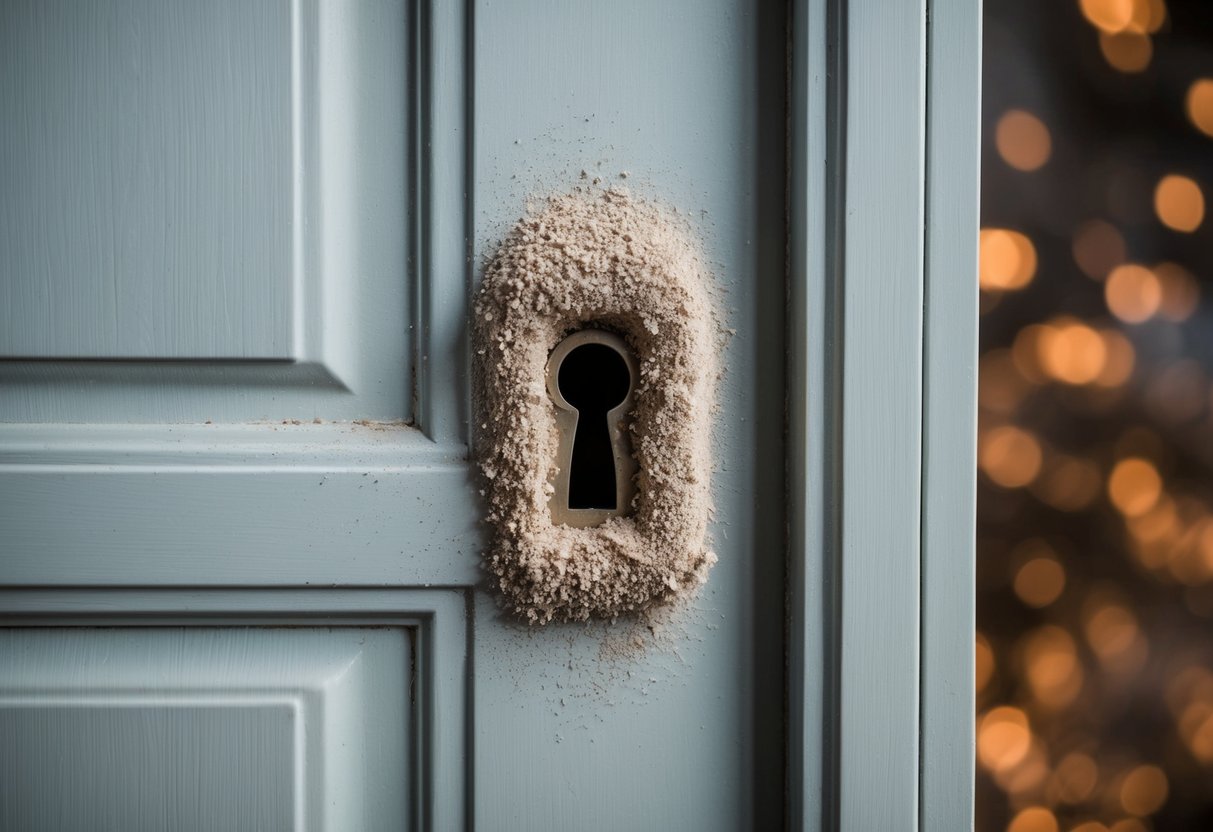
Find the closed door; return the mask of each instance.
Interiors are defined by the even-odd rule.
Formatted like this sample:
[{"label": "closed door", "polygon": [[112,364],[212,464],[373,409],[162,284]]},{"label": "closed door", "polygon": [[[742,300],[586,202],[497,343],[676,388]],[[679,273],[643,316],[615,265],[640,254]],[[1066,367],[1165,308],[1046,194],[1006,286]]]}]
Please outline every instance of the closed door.
[{"label": "closed door", "polygon": [[[0,634],[0,829],[579,829],[777,829],[785,822],[784,517],[787,9],[764,2],[414,2],[403,0],[109,0],[94,4],[0,1],[0,606],[8,628]],[[510,226],[548,195],[621,186],[681,217],[710,274],[722,371],[710,409],[712,517],[707,537],[719,560],[695,597],[650,616],[533,626],[504,609],[481,564],[490,533],[472,459],[479,440],[469,379],[473,290]]]}]

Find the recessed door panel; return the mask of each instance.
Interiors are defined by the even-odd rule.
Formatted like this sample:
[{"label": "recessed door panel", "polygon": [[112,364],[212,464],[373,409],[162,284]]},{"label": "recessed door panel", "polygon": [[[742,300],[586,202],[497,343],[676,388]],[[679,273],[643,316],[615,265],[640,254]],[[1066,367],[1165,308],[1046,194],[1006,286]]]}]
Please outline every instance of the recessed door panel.
[{"label": "recessed door panel", "polygon": [[112,0],[93,4],[0,0],[0,420],[28,422],[210,422],[268,420],[406,420],[410,417],[409,110],[410,21],[404,0],[320,3],[315,0],[246,3],[235,0]]},{"label": "recessed door panel", "polygon": [[121,628],[0,630],[0,829],[139,830],[404,829],[409,821],[412,746],[411,653],[409,634],[402,628]]}]

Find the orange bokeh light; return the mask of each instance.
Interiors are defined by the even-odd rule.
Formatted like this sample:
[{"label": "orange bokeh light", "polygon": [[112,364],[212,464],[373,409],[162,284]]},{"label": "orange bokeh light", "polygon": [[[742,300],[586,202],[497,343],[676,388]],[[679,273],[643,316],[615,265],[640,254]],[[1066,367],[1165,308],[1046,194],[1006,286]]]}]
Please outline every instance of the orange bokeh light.
[{"label": "orange bokeh light", "polygon": [[1109,65],[1121,72],[1128,74],[1140,73],[1148,67],[1153,55],[1153,47],[1151,39],[1148,35],[1131,31],[1125,31],[1117,33],[1100,32],[1099,37],[1099,44],[1101,52]]},{"label": "orange bokeh light", "polygon": [[988,641],[982,633],[977,632],[975,639],[975,688],[978,693],[984,690],[993,676],[996,665],[996,661],[994,652]]},{"label": "orange bokeh light", "polygon": [[1137,264],[1125,264],[1115,268],[1108,276],[1105,285],[1105,298],[1108,308],[1117,318],[1128,323],[1141,323],[1153,316],[1162,303],[1163,291],[1159,280],[1149,269]]},{"label": "orange bokeh light", "polygon": [[1038,356],[1042,369],[1055,380],[1074,385],[1088,384],[1098,379],[1104,368],[1107,356],[1104,340],[1093,328],[1073,319],[1061,319],[1041,331],[1037,343]]},{"label": "orange bokeh light", "polygon": [[1052,557],[1037,557],[1028,561],[1019,568],[1014,577],[1013,589],[1022,602],[1032,607],[1041,608],[1049,605],[1058,599],[1064,589],[1066,580],[1065,570],[1061,563]]},{"label": "orange bokeh light", "polygon": [[1143,816],[1152,814],[1162,807],[1168,797],[1168,780],[1162,769],[1153,765],[1143,765],[1134,769],[1125,777],[1120,789],[1120,802],[1125,811],[1132,815]]},{"label": "orange bokeh light", "polygon": [[1133,0],[1079,0],[1079,5],[1083,14],[1090,23],[1103,32],[1114,33],[1127,29],[1133,21],[1133,17],[1135,5]]},{"label": "orange bokeh light", "polygon": [[1058,764],[1053,778],[1055,793],[1061,802],[1076,804],[1084,801],[1090,796],[1098,781],[1098,768],[1096,763],[1088,754],[1073,752],[1062,758]]},{"label": "orange bokeh light", "polygon": [[1047,808],[1039,806],[1033,806],[1024,809],[1017,813],[1006,828],[1006,832],[1058,832],[1059,828],[1058,821],[1052,812]]},{"label": "orange bokeh light", "polygon": [[1039,443],[1032,434],[1013,426],[1002,426],[982,433],[979,439],[978,457],[980,466],[987,476],[995,483],[1006,488],[1022,487],[1032,482],[1040,471],[1043,455]]},{"label": "orange bokeh light", "polygon": [[1169,228],[1177,231],[1190,233],[1198,228],[1202,223],[1205,209],[1203,194],[1199,185],[1189,177],[1176,174],[1170,174],[1161,178],[1156,187],[1154,197],[1155,212],[1161,222]]},{"label": "orange bokeh light", "polygon": [[1154,506],[1162,494],[1162,480],[1155,466],[1147,460],[1140,458],[1128,458],[1117,463],[1109,477],[1108,486],[1109,497],[1114,506],[1127,516],[1134,517],[1144,514]]},{"label": "orange bokeh light", "polygon": [[981,229],[979,240],[979,282],[982,289],[1004,291],[1021,289],[1030,283],[1036,273],[1037,259],[1035,248],[1028,237],[1017,231],[998,228]]},{"label": "orange bokeh light", "polygon": [[995,144],[999,154],[1006,164],[1015,169],[1026,172],[1038,170],[1047,162],[1051,155],[1052,145],[1048,128],[1038,117],[1028,111],[1013,109],[1004,113],[997,123],[995,133]]},{"label": "orange bokeh light", "polygon": [[1194,126],[1206,135],[1213,137],[1213,79],[1201,78],[1193,82],[1188,89],[1185,102],[1187,115]]},{"label": "orange bokeh light", "polygon": [[1031,736],[1027,716],[1021,709],[1010,706],[1001,706],[992,709],[981,718],[977,734],[977,759],[988,769],[996,772],[1009,770],[1025,758],[1030,748]]},{"label": "orange bokeh light", "polygon": [[1181,322],[1188,319],[1194,312],[1199,302],[1200,294],[1200,287],[1194,276],[1185,268],[1175,263],[1165,262],[1155,266],[1152,271],[1159,280],[1162,291],[1162,296],[1159,313],[1162,317],[1175,322]]}]

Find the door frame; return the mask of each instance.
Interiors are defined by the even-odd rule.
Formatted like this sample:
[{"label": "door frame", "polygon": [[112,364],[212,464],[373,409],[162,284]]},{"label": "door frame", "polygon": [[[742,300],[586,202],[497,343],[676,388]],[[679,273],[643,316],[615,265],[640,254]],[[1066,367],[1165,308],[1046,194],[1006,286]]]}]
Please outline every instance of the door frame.
[{"label": "door frame", "polygon": [[789,470],[789,820],[793,830],[868,829],[971,829],[973,824],[973,675],[977,289],[981,8],[980,0],[901,0],[877,4],[834,0],[794,0],[792,11],[789,207]]}]

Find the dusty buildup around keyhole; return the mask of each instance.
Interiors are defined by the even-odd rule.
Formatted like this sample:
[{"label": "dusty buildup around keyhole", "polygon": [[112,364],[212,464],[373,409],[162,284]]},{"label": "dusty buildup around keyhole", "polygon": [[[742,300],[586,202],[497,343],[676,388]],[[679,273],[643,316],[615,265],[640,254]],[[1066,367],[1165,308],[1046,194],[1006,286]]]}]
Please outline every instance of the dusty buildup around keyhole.
[{"label": "dusty buildup around keyhole", "polygon": [[[483,285],[474,305],[475,378],[479,459],[493,534],[484,562],[508,608],[533,623],[615,617],[690,596],[703,584],[716,557],[705,542],[710,500],[709,417],[716,374],[715,325],[707,290],[709,278],[687,226],[673,214],[622,189],[576,191],[550,197],[513,227],[486,269]],[[554,522],[549,507],[560,440],[555,405],[547,388],[545,369],[551,352],[571,332],[589,328],[607,330],[624,338],[638,366],[628,429],[635,461],[635,495],[625,513],[585,529]]]}]

